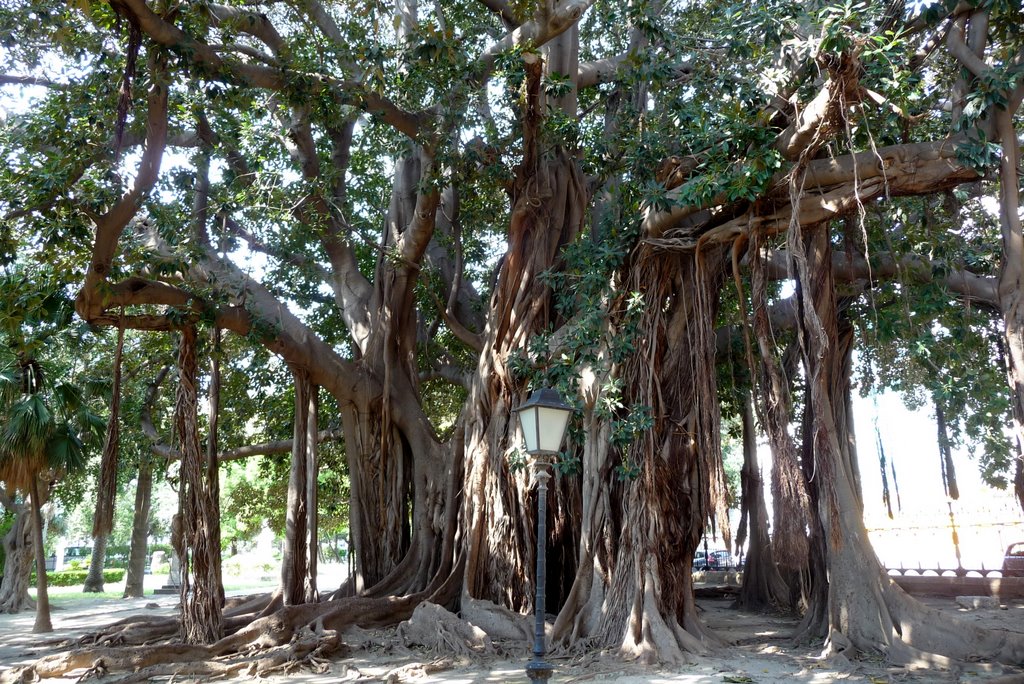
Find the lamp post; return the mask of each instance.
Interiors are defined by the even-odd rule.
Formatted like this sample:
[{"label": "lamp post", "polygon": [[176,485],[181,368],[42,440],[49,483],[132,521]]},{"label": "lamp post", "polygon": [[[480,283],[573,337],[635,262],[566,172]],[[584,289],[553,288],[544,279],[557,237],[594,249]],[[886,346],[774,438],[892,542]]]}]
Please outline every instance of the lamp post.
[{"label": "lamp post", "polygon": [[526,672],[531,682],[547,682],[553,671],[552,666],[544,660],[545,650],[546,512],[547,481],[551,476],[547,469],[550,459],[559,452],[572,408],[564,403],[556,390],[546,388],[533,391],[528,400],[514,410],[518,415],[526,446],[526,451],[533,458],[534,478],[537,484],[538,511],[537,515],[535,625],[535,638],[532,658],[526,666]]}]

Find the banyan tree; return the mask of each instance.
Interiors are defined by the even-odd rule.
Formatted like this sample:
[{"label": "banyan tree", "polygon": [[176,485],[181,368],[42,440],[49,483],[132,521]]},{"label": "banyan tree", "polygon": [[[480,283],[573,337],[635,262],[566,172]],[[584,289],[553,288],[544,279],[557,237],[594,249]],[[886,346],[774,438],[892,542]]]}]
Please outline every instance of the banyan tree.
[{"label": "banyan tree", "polygon": [[[548,607],[556,614],[552,638],[567,649],[584,643],[652,661],[675,662],[723,644],[697,616],[689,567],[705,530],[729,534],[717,371],[724,337],[741,336],[757,422],[767,435],[774,461],[772,552],[757,555],[773,582],[799,582],[806,638],[826,640],[834,651],[882,653],[898,663],[920,658],[1022,660],[1020,637],[942,623],[887,579],[866,538],[849,401],[857,305],[884,283],[933,286],[950,306],[981,306],[1001,325],[1014,421],[1024,423],[1018,111],[1024,94],[1020,10],[1011,3],[871,4],[575,0],[358,3],[311,0],[217,4],[132,0],[61,5],[43,1],[3,10],[10,86],[33,87],[34,99],[5,122],[4,230],[36,236],[27,259],[61,258],[82,321],[174,339],[178,346],[177,441],[183,481],[179,550],[191,571],[182,644],[138,652],[129,645],[104,650],[108,669],[194,662],[195,673],[215,672],[208,659],[281,645],[260,667],[336,645],[343,626],[395,624],[428,600],[486,624],[532,608],[535,505],[511,412],[534,386],[555,385],[578,409],[548,497]],[[222,609],[217,577],[216,447],[202,452],[196,421],[198,362],[218,333],[276,354],[295,380],[295,408],[285,567],[276,597]],[[326,424],[338,424],[348,469],[354,573],[332,594],[316,584],[317,442]],[[968,245],[958,231],[969,201],[993,197],[998,240]],[[92,662],[89,650],[46,658],[34,667],[42,675]],[[106,638],[130,644],[159,636],[162,625],[124,624]],[[792,299],[779,299],[779,280],[794,283]],[[458,408],[439,417],[440,396]],[[971,261],[967,246],[994,258]]]}]

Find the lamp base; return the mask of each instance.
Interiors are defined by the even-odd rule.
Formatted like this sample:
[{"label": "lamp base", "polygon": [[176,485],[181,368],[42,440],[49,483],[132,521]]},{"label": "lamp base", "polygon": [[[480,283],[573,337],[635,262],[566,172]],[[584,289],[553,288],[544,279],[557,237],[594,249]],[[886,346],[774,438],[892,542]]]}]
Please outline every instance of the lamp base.
[{"label": "lamp base", "polygon": [[537,656],[536,656],[527,663],[525,670],[531,682],[547,682],[553,673],[553,666]]}]

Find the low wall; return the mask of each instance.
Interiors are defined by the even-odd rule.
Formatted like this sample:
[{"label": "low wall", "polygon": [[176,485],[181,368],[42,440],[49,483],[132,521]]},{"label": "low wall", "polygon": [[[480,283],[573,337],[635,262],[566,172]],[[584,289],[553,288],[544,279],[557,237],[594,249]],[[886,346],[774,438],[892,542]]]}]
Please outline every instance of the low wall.
[{"label": "low wall", "polygon": [[712,585],[721,585],[738,586],[742,581],[742,571],[734,570],[715,570],[705,571],[701,570],[692,572],[693,581],[696,583],[702,583]]},{"label": "low wall", "polygon": [[953,597],[958,596],[995,596],[1002,600],[1024,598],[1024,578],[1016,577],[1001,578],[997,577],[912,576],[890,576],[898,585],[909,594]]}]

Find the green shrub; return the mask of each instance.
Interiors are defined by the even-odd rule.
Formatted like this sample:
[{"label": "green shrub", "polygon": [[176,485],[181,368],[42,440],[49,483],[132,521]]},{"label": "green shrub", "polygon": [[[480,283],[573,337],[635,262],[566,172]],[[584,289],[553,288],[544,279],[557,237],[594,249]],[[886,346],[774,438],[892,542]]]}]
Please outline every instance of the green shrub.
[{"label": "green shrub", "polygon": [[[88,570],[65,570],[57,572],[47,572],[47,581],[49,586],[59,587],[80,585],[84,583],[88,574]],[[103,571],[103,576],[104,582],[116,583],[123,580],[126,570],[122,568],[110,568]],[[30,586],[35,586],[35,575],[33,571],[30,582]]]}]

